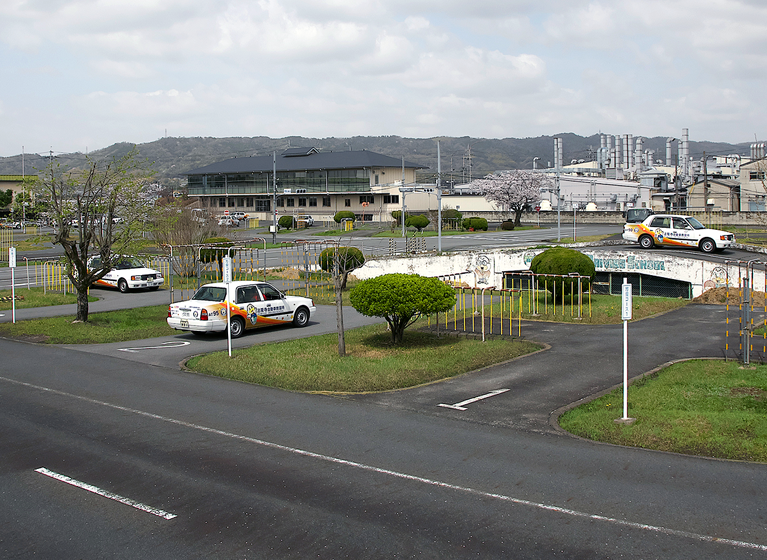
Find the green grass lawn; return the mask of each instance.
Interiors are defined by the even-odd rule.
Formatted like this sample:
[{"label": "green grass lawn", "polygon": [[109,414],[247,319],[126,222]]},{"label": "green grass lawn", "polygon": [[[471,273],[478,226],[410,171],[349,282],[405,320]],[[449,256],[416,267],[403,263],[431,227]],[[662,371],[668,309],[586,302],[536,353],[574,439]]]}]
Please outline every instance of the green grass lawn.
[{"label": "green grass lawn", "polygon": [[168,305],[163,305],[100,313],[91,313],[87,323],[73,323],[75,315],[19,321],[15,324],[9,323],[0,323],[0,336],[17,339],[56,344],[91,344],[127,341],[171,335],[177,332],[169,327],[166,322]]},{"label": "green grass lawn", "polygon": [[[58,292],[48,291],[44,293],[43,288],[30,288],[16,288],[15,292],[16,298],[24,298],[16,300],[16,309],[43,307],[76,303],[76,295],[71,293],[65,294]],[[9,310],[13,307],[10,299],[12,294],[11,290],[2,290],[0,293],[0,310]],[[96,301],[98,298],[89,295],[89,301]]]},{"label": "green grass lawn", "polygon": [[637,419],[633,425],[617,424],[614,420],[623,416],[623,388],[619,388],[609,394],[567,412],[559,420],[560,425],[569,432],[587,438],[608,443],[720,458],[767,462],[767,365],[744,368],[737,362],[714,360],[694,360],[676,364],[632,384],[628,393],[628,416]]},{"label": "green grass lawn", "polygon": [[234,351],[231,360],[225,351],[192,358],[186,365],[192,370],[212,375],[296,391],[354,393],[391,390],[414,386],[458,375],[536,351],[540,347],[534,343],[503,338],[492,338],[485,342],[450,336],[437,337],[433,334],[410,329],[405,332],[404,343],[400,346],[391,346],[391,335],[383,324],[349,330],[345,334],[347,357],[338,357],[338,338],[336,333],[279,343],[259,345]]}]

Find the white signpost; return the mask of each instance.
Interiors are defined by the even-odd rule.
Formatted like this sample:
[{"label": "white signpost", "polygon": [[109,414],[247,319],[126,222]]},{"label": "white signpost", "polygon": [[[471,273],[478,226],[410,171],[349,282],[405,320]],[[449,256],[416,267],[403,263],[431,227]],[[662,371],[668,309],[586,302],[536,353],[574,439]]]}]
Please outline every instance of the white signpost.
[{"label": "white signpost", "polygon": [[229,255],[222,258],[222,267],[223,279],[226,284],[226,292],[225,311],[227,323],[228,354],[230,358],[232,354],[231,333],[230,300],[230,284],[232,280],[232,259]]},{"label": "white signpost", "polygon": [[632,424],[636,418],[629,418],[627,413],[628,397],[628,326],[628,321],[632,319],[633,315],[633,297],[632,286],[625,277],[622,286],[622,300],[621,304],[622,310],[622,318],[624,323],[623,340],[623,417],[614,421],[621,423]]},{"label": "white signpost", "polygon": [[12,323],[16,324],[15,323],[15,279],[16,257],[16,247],[9,247],[9,266],[11,269],[12,298]]}]

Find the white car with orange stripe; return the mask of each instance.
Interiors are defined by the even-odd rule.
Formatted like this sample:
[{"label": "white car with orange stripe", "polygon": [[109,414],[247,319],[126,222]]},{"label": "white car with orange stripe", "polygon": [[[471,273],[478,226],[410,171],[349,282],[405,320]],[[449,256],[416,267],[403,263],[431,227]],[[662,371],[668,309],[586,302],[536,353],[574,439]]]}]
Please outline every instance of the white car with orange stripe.
[{"label": "white car with orange stripe", "polygon": [[[98,285],[118,288],[123,294],[133,289],[145,288],[156,290],[165,283],[161,272],[146,267],[142,260],[131,256],[114,257],[114,268],[94,284]],[[89,271],[101,268],[102,259],[97,254],[89,259],[87,265]]]},{"label": "white car with orange stripe", "polygon": [[267,326],[291,324],[297,327],[305,327],[316,310],[312,299],[298,296],[286,295],[270,284],[263,282],[238,281],[229,283],[229,293],[227,298],[227,284],[222,282],[202,285],[189,300],[171,304],[168,311],[167,323],[172,328],[199,334],[225,331],[227,324],[227,300],[231,316],[231,336],[235,338],[241,336],[246,330]]},{"label": "white car with orange stripe", "polygon": [[623,239],[639,243],[642,248],[649,249],[656,245],[699,248],[704,252],[709,253],[732,246],[735,242],[735,235],[729,232],[708,228],[694,217],[682,215],[655,214],[648,217],[641,223],[628,223],[624,225]]}]

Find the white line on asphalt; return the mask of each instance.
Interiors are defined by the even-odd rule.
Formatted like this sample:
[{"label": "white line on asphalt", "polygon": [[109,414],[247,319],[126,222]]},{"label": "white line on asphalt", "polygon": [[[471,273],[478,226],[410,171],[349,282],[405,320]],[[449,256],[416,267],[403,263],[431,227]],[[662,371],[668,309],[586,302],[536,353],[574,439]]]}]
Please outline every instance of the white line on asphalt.
[{"label": "white line on asphalt", "polygon": [[118,351],[133,352],[137,352],[141,350],[156,349],[171,348],[182,347],[187,345],[191,345],[189,341],[169,341],[157,346],[136,347],[132,348],[119,348]]},{"label": "white line on asphalt", "polygon": [[472,398],[452,405],[448,404],[440,404],[437,406],[463,411],[467,410],[464,405],[466,405],[475,402],[507,392],[510,389],[498,389],[484,395]]},{"label": "white line on asphalt", "polygon": [[118,495],[99,488],[95,486],[76,480],[66,476],[41,467],[35,470],[36,472],[104,497],[117,501],[153,515],[169,520],[178,516],[164,511]]},{"label": "white line on asphalt", "polygon": [[619,526],[673,536],[687,538],[701,542],[716,543],[752,550],[767,551],[767,546],[749,542],[722,538],[603,516],[551,505],[484,491],[381,468],[270,442],[179,420],[86,397],[62,391],[0,376],[0,380],[34,389],[75,399],[189,428],[303,456],[367,471],[386,475],[401,479],[457,491],[485,498],[490,498],[580,518],[604,522]]}]

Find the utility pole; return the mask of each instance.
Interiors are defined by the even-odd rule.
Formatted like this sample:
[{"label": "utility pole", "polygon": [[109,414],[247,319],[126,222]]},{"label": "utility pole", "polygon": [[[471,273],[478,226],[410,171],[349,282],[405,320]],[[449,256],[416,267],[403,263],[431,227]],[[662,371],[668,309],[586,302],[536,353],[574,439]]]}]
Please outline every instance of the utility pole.
[{"label": "utility pole", "polygon": [[277,191],[276,168],[276,150],[273,153],[273,210],[272,215],[273,219],[272,230],[273,244],[276,244],[277,220]]},{"label": "utility pole", "polygon": [[437,189],[438,211],[438,243],[437,250],[440,254],[442,250],[441,238],[442,230],[442,225],[441,220],[442,220],[441,197],[441,165],[440,144],[438,140],[437,147],[437,157],[438,161],[437,184],[436,182]]}]

